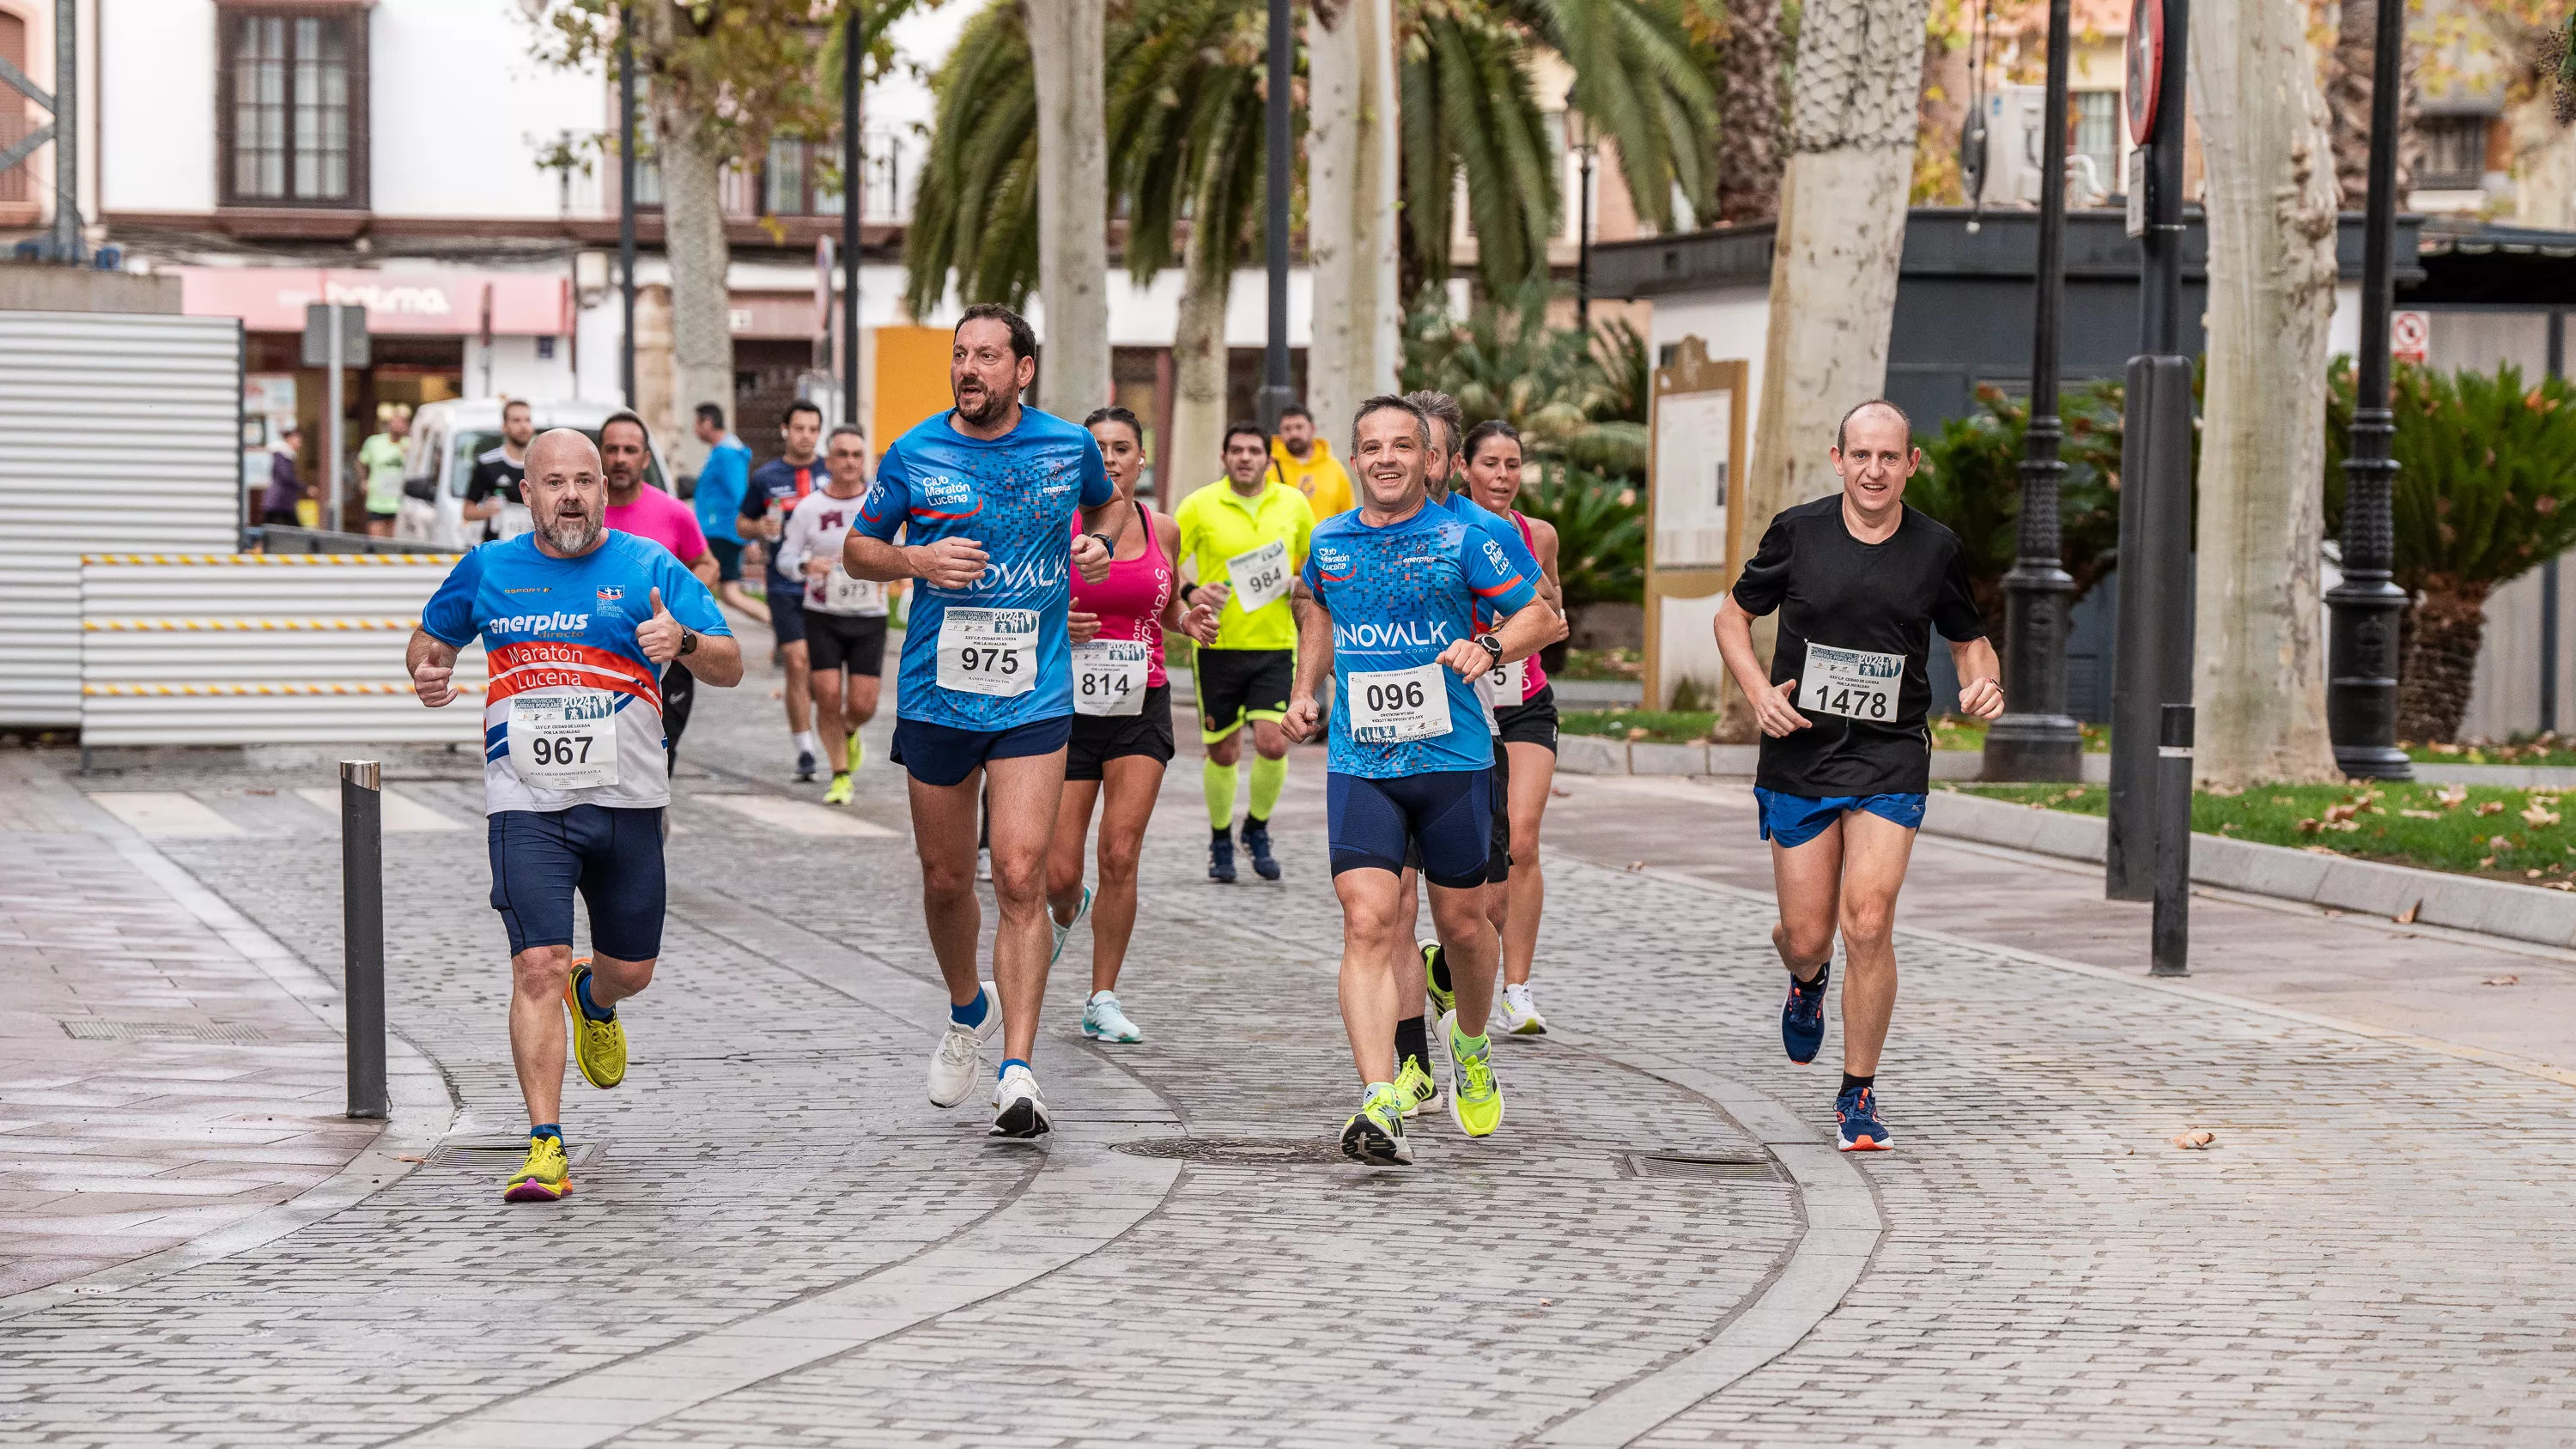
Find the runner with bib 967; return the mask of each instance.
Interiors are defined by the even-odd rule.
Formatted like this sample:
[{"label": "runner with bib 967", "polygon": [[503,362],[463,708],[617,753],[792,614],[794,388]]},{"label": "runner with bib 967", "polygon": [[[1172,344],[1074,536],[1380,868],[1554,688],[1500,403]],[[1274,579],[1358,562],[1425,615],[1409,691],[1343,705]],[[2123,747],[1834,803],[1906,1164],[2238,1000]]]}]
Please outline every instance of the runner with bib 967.
[{"label": "runner with bib 967", "polygon": [[[1302,574],[1312,604],[1301,612],[1296,689],[1282,725],[1292,740],[1310,739],[1323,724],[1316,693],[1328,667],[1335,679],[1327,773],[1328,830],[1334,886],[1346,918],[1339,1001],[1365,1096],[1340,1137],[1345,1155],[1376,1166],[1411,1163],[1395,1057],[1397,1015],[1414,987],[1406,945],[1414,919],[1399,885],[1410,847],[1417,847],[1439,938],[1451,958],[1456,1005],[1445,1017],[1452,1117],[1469,1138],[1493,1134],[1504,1114],[1486,1032],[1500,947],[1483,900],[1491,842],[1493,742],[1474,681],[1558,637],[1559,621],[1539,598],[1535,576],[1516,567],[1490,533],[1429,500],[1425,474],[1433,443],[1428,418],[1406,399],[1380,395],[1361,404],[1354,425],[1353,469],[1360,477],[1360,506],[1318,527]],[[1479,612],[1496,626],[1478,633]]]},{"label": "runner with bib 967", "polygon": [[[1763,735],[1755,790],[1762,837],[1771,843],[1780,919],[1772,938],[1792,979],[1782,1018],[1783,1044],[1792,1062],[1811,1063],[1821,1047],[1833,941],[1838,927],[1846,950],[1844,1073],[1836,1104],[1839,1148],[1881,1152],[1893,1146],[1875,1091],[1875,1075],[1892,1016],[1897,980],[1892,925],[1916,830],[1925,812],[1930,753],[1928,653],[1932,628],[1950,642],[1963,713],[1990,720],[2004,711],[1998,660],[1972,597],[1961,542],[1950,530],[1902,502],[1905,485],[1921,463],[1905,414],[1889,401],[1871,400],[1846,413],[1829,454],[1842,490],[1777,514],[1715,619],[1715,636],[1730,673],[1750,701]],[[1752,620],[1776,611],[1781,615],[1773,661],[1766,672],[1754,648]]]}]

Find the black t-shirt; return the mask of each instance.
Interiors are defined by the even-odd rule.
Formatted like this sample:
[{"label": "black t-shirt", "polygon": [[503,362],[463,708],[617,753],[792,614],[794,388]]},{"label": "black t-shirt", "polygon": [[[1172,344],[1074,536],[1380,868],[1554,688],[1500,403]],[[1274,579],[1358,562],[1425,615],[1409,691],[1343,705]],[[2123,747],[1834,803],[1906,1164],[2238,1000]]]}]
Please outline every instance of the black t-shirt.
[{"label": "black t-shirt", "polygon": [[[1740,606],[1755,617],[1782,612],[1769,682],[1802,681],[1788,702],[1814,724],[1783,738],[1763,737],[1756,783],[1764,788],[1810,798],[1927,791],[1930,739],[1926,724],[1930,695],[1927,665],[1933,627],[1954,643],[1982,638],[1987,633],[1972,597],[1961,544],[1952,531],[1908,505],[1895,534],[1875,546],[1854,539],[1844,521],[1842,496],[1837,493],[1783,511],[1774,518],[1732,593]],[[1806,679],[1811,645],[1817,648],[1820,676],[1812,686]]]},{"label": "black t-shirt", "polygon": [[[829,481],[829,472],[820,454],[803,464],[793,464],[780,457],[753,469],[739,512],[742,519],[762,519],[773,502],[785,513],[791,513],[801,499]],[[775,566],[775,543],[764,542],[770,577],[795,588],[802,584],[781,574]]]},{"label": "black t-shirt", "polygon": [[[512,462],[502,448],[496,446],[478,457],[465,494],[465,502],[478,505],[497,494],[505,503],[524,506],[523,484],[525,469],[524,462]],[[486,541],[498,537],[497,517],[481,520]]]}]

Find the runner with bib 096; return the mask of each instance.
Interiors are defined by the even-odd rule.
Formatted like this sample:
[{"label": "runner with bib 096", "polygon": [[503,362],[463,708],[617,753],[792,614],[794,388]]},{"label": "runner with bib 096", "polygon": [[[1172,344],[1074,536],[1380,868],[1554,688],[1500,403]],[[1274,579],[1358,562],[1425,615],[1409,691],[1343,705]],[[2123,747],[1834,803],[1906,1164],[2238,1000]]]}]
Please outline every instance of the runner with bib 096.
[{"label": "runner with bib 096", "polygon": [[[562,428],[537,437],[526,455],[524,492],[535,527],[510,541],[484,544],[464,556],[425,606],[405,661],[419,699],[433,709],[458,699],[452,672],[461,649],[481,636],[490,677],[483,703],[491,900],[510,937],[514,987],[509,1016],[511,1052],[531,1125],[528,1157],[504,1189],[506,1201],[553,1201],[573,1190],[560,1125],[568,1014],[573,1025],[573,1057],[591,1085],[613,1089],[625,1076],[628,1048],[615,1005],[647,988],[659,954],[666,900],[662,835],[670,792],[664,754],[662,667],[681,660],[709,686],[731,686],[742,677],[740,650],[706,586],[659,543],[605,527],[606,493],[600,453],[582,433]],[[592,957],[573,957],[575,892],[588,903]]]},{"label": "runner with bib 096", "polygon": [[[920,579],[902,652],[892,759],[906,768],[929,936],[951,999],[950,1020],[933,1052],[928,1095],[941,1108],[965,1102],[980,1074],[982,1046],[998,1032],[1006,1038],[991,1135],[1028,1140],[1050,1131],[1052,1120],[1030,1063],[1050,961],[1045,898],[1047,856],[1063,791],[1074,704],[1067,616],[1071,574],[1095,583],[1109,575],[1119,536],[1135,519],[1120,504],[1092,434],[1018,400],[1036,379],[1036,338],[1027,321],[995,304],[969,306],[952,334],[952,408],[919,424],[888,448],[844,547],[844,566],[855,579]],[[978,981],[979,902],[974,894],[979,791],[989,778],[991,876],[1000,919],[992,952],[999,1002]]]},{"label": "runner with bib 096", "polygon": [[[1828,455],[1843,484],[1840,492],[1780,512],[1715,617],[1715,636],[1731,675],[1751,703],[1763,735],[1756,785],[1762,837],[1771,843],[1780,919],[1773,940],[1792,978],[1782,1017],[1783,1045],[1793,1062],[1812,1062],[1821,1046],[1834,937],[1839,929],[1845,949],[1844,1073],[1836,1101],[1839,1146],[1846,1151],[1889,1150],[1893,1143],[1874,1085],[1897,990],[1892,924],[1915,833],[1924,814],[1930,762],[1928,653],[1934,628],[1950,643],[1962,712],[1990,720],[2004,711],[1998,661],[1971,593],[1961,543],[1949,530],[1903,502],[1904,487],[1922,461],[1905,416],[1893,403],[1873,399],[1848,412]],[[1754,646],[1753,619],[1780,611],[1776,649],[1766,672]]]},{"label": "runner with bib 096", "polygon": [[[1362,504],[1319,527],[1303,576],[1310,604],[1302,613],[1298,679],[1284,727],[1292,739],[1311,739],[1323,725],[1316,694],[1328,667],[1336,679],[1326,784],[1331,867],[1345,922],[1339,999],[1364,1098],[1340,1137],[1346,1156],[1380,1166],[1412,1161],[1396,1079],[1395,1025],[1415,981],[1405,947],[1414,922],[1398,903],[1407,852],[1417,846],[1436,929],[1455,966],[1456,1006],[1443,1019],[1451,1071],[1448,1092],[1453,1120],[1472,1139],[1499,1128],[1504,1106],[1486,1035],[1498,954],[1498,940],[1482,909],[1491,841],[1493,745],[1474,680],[1557,637],[1559,622],[1490,534],[1428,500],[1424,475],[1432,438],[1425,415],[1401,397],[1380,396],[1361,404],[1352,453]],[[1476,632],[1479,603],[1500,628]]]}]

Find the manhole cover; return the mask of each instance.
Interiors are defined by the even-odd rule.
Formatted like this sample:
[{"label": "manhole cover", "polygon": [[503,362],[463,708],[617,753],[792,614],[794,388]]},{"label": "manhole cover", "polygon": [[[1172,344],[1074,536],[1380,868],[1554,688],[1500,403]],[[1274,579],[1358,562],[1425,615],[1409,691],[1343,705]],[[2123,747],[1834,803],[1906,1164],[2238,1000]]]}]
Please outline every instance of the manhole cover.
[{"label": "manhole cover", "polygon": [[1766,1156],[1672,1153],[1631,1153],[1624,1160],[1631,1176],[1642,1178],[1701,1181],[1778,1181],[1778,1174],[1771,1160]]},{"label": "manhole cover", "polygon": [[246,1025],[213,1023],[132,1022],[83,1018],[64,1020],[59,1023],[71,1039],[86,1041],[189,1041],[230,1044],[249,1044],[264,1041],[264,1036],[258,1029]]},{"label": "manhole cover", "polygon": [[1344,1162],[1338,1143],[1329,1139],[1305,1138],[1279,1139],[1192,1137],[1146,1139],[1114,1145],[1114,1150],[1138,1156],[1246,1166]]}]

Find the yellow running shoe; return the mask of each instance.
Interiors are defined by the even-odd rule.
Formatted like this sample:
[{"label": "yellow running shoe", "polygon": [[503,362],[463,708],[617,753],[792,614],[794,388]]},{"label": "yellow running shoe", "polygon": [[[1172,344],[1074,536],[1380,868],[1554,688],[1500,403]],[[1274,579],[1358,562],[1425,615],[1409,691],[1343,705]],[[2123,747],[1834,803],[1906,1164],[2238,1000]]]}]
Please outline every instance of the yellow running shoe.
[{"label": "yellow running shoe", "polygon": [[1438,1100],[1439,1090],[1436,1082],[1419,1057],[1407,1056],[1402,1064],[1393,1086],[1402,1103],[1402,1116],[1409,1120],[1417,1116],[1422,1108]]},{"label": "yellow running shoe", "polygon": [[592,1021],[582,1008],[578,992],[579,984],[593,973],[588,958],[577,958],[567,979],[565,1002],[570,1013],[574,1057],[584,1078],[596,1088],[611,1089],[621,1084],[628,1061],[628,1045],[622,1024],[613,1013],[607,1021]]},{"label": "yellow running shoe", "polygon": [[573,1189],[566,1152],[559,1138],[550,1136],[532,1136],[527,1157],[521,1169],[509,1179],[504,1195],[506,1202],[552,1202],[570,1194]]},{"label": "yellow running shoe", "polygon": [[1453,1013],[1443,1017],[1450,1064],[1449,1099],[1453,1120],[1462,1132],[1473,1139],[1490,1136],[1500,1127],[1505,1113],[1503,1095],[1489,1059],[1490,1037],[1467,1038],[1458,1030]]},{"label": "yellow running shoe", "polygon": [[1360,1111],[1347,1120],[1339,1141],[1343,1152],[1350,1160],[1373,1166],[1411,1165],[1414,1156],[1403,1127],[1403,1114],[1396,1091],[1389,1083],[1374,1083],[1367,1088]]},{"label": "yellow running shoe", "polygon": [[824,798],[826,805],[848,805],[852,799],[854,786],[853,775],[844,771],[835,773]]},{"label": "yellow running shoe", "polygon": [[1441,986],[1441,978],[1445,973],[1441,944],[1435,940],[1424,940],[1417,944],[1423,963],[1426,994],[1430,1000],[1434,1017],[1445,1016],[1455,1010],[1455,991]]},{"label": "yellow running shoe", "polygon": [[864,758],[864,742],[858,730],[854,727],[849,736],[845,754],[846,770],[854,774],[862,765]]}]

